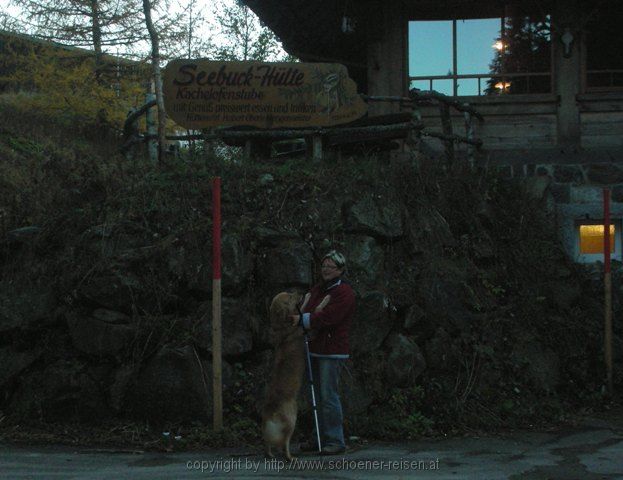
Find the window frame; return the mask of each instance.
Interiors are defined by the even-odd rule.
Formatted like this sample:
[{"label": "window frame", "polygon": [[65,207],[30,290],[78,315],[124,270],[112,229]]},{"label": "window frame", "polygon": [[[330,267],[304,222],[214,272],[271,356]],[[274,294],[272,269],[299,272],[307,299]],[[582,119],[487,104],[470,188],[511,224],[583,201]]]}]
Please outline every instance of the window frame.
[{"label": "window frame", "polygon": [[[460,79],[467,79],[474,78],[478,80],[478,93],[475,97],[488,97],[493,96],[481,93],[482,90],[481,81],[496,77],[501,77],[503,82],[514,78],[541,76],[549,76],[550,80],[550,92],[544,94],[551,94],[555,92],[554,51],[554,42],[553,35],[550,39],[550,63],[548,72],[505,73],[499,74],[491,74],[491,72],[480,74],[466,74],[462,75],[457,73],[458,65],[458,51],[457,28],[457,22],[465,20],[483,20],[498,19],[500,22],[500,38],[503,43],[506,35],[506,15],[499,16],[476,18],[458,18],[448,19],[452,24],[452,63],[453,75],[434,75],[414,76],[408,75],[408,80],[409,90],[411,87],[411,83],[415,81],[428,81],[430,90],[434,90],[433,85],[435,80],[452,80],[452,93],[454,97],[474,97],[474,95],[458,95],[458,84]],[[513,98],[522,95],[543,95],[544,93],[535,93],[512,94]],[[411,45],[407,44],[407,58],[408,58]],[[498,95],[507,95],[504,91]],[[426,20],[416,20],[415,22]]]}]

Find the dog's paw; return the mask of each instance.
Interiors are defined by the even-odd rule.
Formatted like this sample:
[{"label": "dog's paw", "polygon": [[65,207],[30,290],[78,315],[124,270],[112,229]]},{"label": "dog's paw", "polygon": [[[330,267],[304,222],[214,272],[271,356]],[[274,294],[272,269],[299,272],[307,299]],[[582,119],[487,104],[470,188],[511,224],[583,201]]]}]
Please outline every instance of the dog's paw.
[{"label": "dog's paw", "polygon": [[331,296],[330,295],[326,295],[321,302],[315,309],[315,312],[319,312],[323,310],[323,309],[329,302],[331,298]]}]

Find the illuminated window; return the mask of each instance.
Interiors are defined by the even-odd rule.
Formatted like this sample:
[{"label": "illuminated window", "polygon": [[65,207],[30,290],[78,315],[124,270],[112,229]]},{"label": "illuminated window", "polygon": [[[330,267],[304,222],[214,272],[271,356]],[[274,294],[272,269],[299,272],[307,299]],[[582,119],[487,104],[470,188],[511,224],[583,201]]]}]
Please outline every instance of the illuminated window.
[{"label": "illuminated window", "polygon": [[[604,231],[603,220],[578,220],[575,225],[575,232],[576,242],[575,255],[576,261],[584,263],[590,263],[598,261],[603,262],[604,258],[603,251],[604,253]],[[610,231],[610,245],[611,259],[621,261],[622,257],[621,252],[621,218],[616,218],[611,220]]]},{"label": "illuminated window", "polygon": [[[580,254],[603,254],[604,250],[604,225],[580,225],[579,233],[580,235]],[[615,226],[610,224],[610,252],[613,253],[616,251],[615,242]]]}]

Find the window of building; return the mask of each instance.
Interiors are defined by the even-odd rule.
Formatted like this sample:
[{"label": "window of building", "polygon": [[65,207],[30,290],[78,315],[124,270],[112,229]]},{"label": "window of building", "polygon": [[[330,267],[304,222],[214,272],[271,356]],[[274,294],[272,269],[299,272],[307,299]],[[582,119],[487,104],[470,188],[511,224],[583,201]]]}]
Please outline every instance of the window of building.
[{"label": "window of building", "polygon": [[441,21],[409,21],[409,65],[410,87],[425,90],[434,90],[452,96],[546,93],[551,92],[551,39],[549,14],[538,17],[515,13],[505,17]]},{"label": "window of building", "polygon": [[608,0],[596,3],[592,10],[588,12],[585,37],[586,41],[586,64],[585,81],[586,89],[590,91],[623,90],[623,40],[623,36],[620,32],[623,21],[623,2],[619,0]]},{"label": "window of building", "polygon": [[[587,220],[576,222],[576,231],[577,235],[576,248],[576,260],[583,263],[591,263],[597,261],[603,261],[604,257],[604,230],[603,220]],[[621,219],[616,219],[611,222],[610,229],[610,245],[611,259],[621,260]]]}]

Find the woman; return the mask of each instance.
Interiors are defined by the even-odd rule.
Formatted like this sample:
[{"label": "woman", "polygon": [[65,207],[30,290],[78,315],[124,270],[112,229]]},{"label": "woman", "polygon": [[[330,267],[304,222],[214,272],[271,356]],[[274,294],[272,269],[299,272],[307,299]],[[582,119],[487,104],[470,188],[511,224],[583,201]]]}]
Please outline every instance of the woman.
[{"label": "woman", "polygon": [[[309,293],[310,297],[301,315],[292,316],[293,327],[297,325],[315,332],[314,338],[310,343],[310,351],[313,375],[318,388],[318,408],[322,448],[322,453],[327,455],[343,453],[346,448],[344,437],[342,408],[338,390],[340,372],[344,362],[349,358],[349,331],[355,310],[355,295],[350,285],[343,277],[346,270],[346,260],[343,254],[333,250],[323,257],[321,264],[322,282],[314,286]],[[318,306],[329,295],[328,303],[320,310],[316,311]],[[303,445],[301,449],[307,449],[308,445]]]}]

